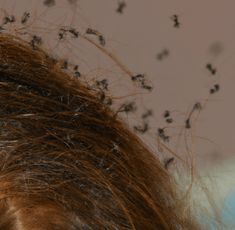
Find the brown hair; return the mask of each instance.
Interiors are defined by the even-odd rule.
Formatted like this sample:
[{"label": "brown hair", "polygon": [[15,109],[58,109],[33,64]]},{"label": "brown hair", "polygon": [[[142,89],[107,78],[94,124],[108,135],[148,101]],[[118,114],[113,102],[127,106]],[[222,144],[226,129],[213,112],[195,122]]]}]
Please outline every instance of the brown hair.
[{"label": "brown hair", "polygon": [[0,114],[0,152],[1,156],[0,169],[0,230],[41,229],[135,229],[201,229],[192,214],[185,200],[181,200],[173,178],[156,157],[137,136],[130,131],[127,124],[99,99],[96,92],[61,70],[57,61],[44,51],[34,47],[11,35],[0,34],[0,97],[1,101]]}]

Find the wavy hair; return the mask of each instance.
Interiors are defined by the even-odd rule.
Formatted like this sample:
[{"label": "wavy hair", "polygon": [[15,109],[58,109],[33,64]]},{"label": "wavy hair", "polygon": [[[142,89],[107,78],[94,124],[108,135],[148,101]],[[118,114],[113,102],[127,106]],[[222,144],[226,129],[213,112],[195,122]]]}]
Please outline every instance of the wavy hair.
[{"label": "wavy hair", "polygon": [[9,34],[0,34],[0,41],[0,148],[0,230],[59,229],[73,230],[78,229],[135,229],[140,230],[175,229],[201,229],[185,200],[180,199],[179,192],[174,179],[159,160],[148,148],[138,136],[132,132],[125,121],[118,117],[114,111],[100,100],[96,92],[77,79],[62,71],[56,60],[43,50],[34,47],[21,39]]}]

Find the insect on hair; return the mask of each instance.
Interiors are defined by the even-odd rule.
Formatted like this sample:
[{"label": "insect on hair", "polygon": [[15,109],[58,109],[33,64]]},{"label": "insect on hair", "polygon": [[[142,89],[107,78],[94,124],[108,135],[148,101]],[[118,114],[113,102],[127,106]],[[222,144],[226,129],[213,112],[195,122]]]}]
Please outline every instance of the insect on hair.
[{"label": "insect on hair", "polygon": [[[155,89],[145,74],[135,74],[114,55],[106,46],[109,41],[103,33],[89,25],[83,34],[80,27],[70,25],[59,25],[53,22],[45,25],[57,25],[47,34],[53,34],[53,45],[47,47],[47,39],[41,31],[50,31],[45,28],[37,27],[33,28],[33,13],[25,10],[19,19],[13,15],[4,15],[0,37],[0,96],[2,105],[0,111],[0,152],[1,156],[0,167],[0,230],[57,229],[65,230],[84,229],[150,229],[162,229],[167,230],[184,229],[201,230],[201,224],[194,212],[196,208],[191,205],[191,183],[185,194],[176,179],[169,169],[178,156],[167,147],[172,137],[167,128],[152,128],[150,121],[155,119],[153,109],[142,110],[134,98],[127,96],[122,100],[112,92],[113,80],[108,76],[110,72],[114,73],[118,83],[118,69],[126,83],[150,94]],[[90,68],[92,55],[85,61],[80,57],[89,51],[88,46],[99,52],[112,63],[113,72],[97,70],[92,78],[91,71],[84,71],[85,67]],[[152,129],[156,139],[160,139],[172,156],[165,157],[163,162],[143,139]],[[50,12],[60,1],[45,0],[40,3],[46,9],[37,19],[42,21],[46,11]],[[124,115],[136,115],[139,111],[143,123],[130,125]],[[196,103],[186,121],[186,128],[191,126],[190,119],[193,111],[202,109],[201,103]],[[175,120],[167,109],[163,116],[170,127]],[[116,12],[122,14],[126,6],[126,2],[119,2]],[[20,29],[8,30],[6,26],[19,21]],[[173,15],[174,27],[179,27],[180,23],[177,15]],[[73,9],[80,1],[68,0]],[[212,88],[215,93],[220,90],[219,84],[214,84]],[[59,55],[61,48],[68,48],[68,53]],[[165,50],[162,55],[166,57],[170,53]],[[69,58],[75,53],[75,60]],[[41,33],[34,32],[37,28]]]}]

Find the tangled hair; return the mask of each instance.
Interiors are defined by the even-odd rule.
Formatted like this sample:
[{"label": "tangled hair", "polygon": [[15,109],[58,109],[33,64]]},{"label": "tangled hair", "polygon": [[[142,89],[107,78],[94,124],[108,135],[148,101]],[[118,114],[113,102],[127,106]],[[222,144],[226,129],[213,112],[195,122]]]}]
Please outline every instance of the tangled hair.
[{"label": "tangled hair", "polygon": [[0,114],[0,152],[1,156],[0,167],[0,230],[59,229],[73,230],[78,229],[173,229],[201,229],[192,214],[185,201],[181,200],[174,179],[164,167],[159,160],[129,128],[127,124],[97,98],[96,92],[77,79],[62,71],[57,61],[40,48],[33,49],[31,45],[24,41],[11,35],[0,34],[0,97],[1,101]]}]

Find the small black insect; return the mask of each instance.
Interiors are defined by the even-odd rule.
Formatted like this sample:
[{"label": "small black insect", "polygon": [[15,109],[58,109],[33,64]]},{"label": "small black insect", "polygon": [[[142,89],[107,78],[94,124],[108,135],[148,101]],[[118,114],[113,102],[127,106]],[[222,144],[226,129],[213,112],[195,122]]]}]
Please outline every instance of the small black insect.
[{"label": "small black insect", "polygon": [[220,85],[219,84],[215,84],[214,87],[216,91],[219,91],[220,87]]},{"label": "small black insect", "polygon": [[173,119],[171,118],[167,118],[166,121],[168,123],[172,123],[173,121]]},{"label": "small black insect", "polygon": [[188,118],[185,120],[185,128],[190,129],[191,127],[191,117],[192,115],[195,110],[201,110],[202,108],[202,106],[200,102],[196,102],[193,107],[189,114]]},{"label": "small black insect", "polygon": [[74,74],[75,77],[81,77],[81,73],[79,71],[75,71]]},{"label": "small black insect", "polygon": [[109,106],[112,105],[113,101],[112,102],[112,98],[106,96],[104,101],[103,102],[104,104]]},{"label": "small black insect", "polygon": [[147,90],[150,91],[154,88],[153,87],[149,85],[146,85],[145,81],[144,80],[141,82],[141,86],[142,88]]},{"label": "small black insect", "polygon": [[73,69],[75,70],[73,71],[78,71],[79,66],[77,65],[75,65]]},{"label": "small black insect", "polygon": [[172,123],[173,121],[173,119],[169,116],[171,115],[169,110],[165,110],[164,114],[163,115],[165,119],[166,122],[168,123]]},{"label": "small black insect", "polygon": [[36,49],[38,45],[39,47],[42,43],[42,38],[36,35],[33,35],[32,40],[30,42],[31,46],[32,44],[33,49]]},{"label": "small black insect", "polygon": [[161,134],[159,135],[164,134],[164,129],[162,128],[158,128],[158,134]]},{"label": "small black insect", "polygon": [[81,77],[81,74],[78,69],[79,69],[79,66],[77,65],[75,65],[73,69],[74,71],[74,76],[77,77]]},{"label": "small black insect", "polygon": [[170,137],[166,135],[164,129],[162,128],[158,128],[158,136],[165,142],[169,142],[169,139]]},{"label": "small black insect", "polygon": [[138,81],[142,82],[145,77],[143,74],[138,74],[136,75],[131,77],[132,81]]},{"label": "small black insect", "polygon": [[69,32],[76,38],[78,38],[79,34],[79,32],[74,28],[70,28],[69,30],[68,28],[68,32]]},{"label": "small black insect", "polygon": [[108,80],[106,79],[105,79],[98,81],[97,79],[96,84],[99,88],[100,88],[104,90],[108,90]]},{"label": "small black insect", "polygon": [[202,106],[200,102],[198,102],[194,104],[193,109],[194,110],[198,110],[202,109]]},{"label": "small black insect", "polygon": [[9,16],[5,16],[3,19],[3,25],[5,25],[9,23],[14,23],[16,20],[14,15],[7,15]]},{"label": "small black insect", "polygon": [[135,102],[128,102],[130,103],[126,103],[122,104],[114,115],[115,118],[117,114],[121,112],[125,112],[126,114],[131,112],[135,112],[137,109],[136,104],[135,106]]},{"label": "small black insect", "polygon": [[149,127],[148,123],[145,122],[143,125],[143,126],[138,125],[140,126],[134,126],[134,130],[143,134],[148,131]]},{"label": "small black insect", "polygon": [[190,117],[186,119],[185,124],[185,128],[190,129],[191,128]]},{"label": "small black insect", "polygon": [[172,19],[174,23],[174,27],[177,28],[181,27],[180,26],[178,15],[174,14],[171,18]]},{"label": "small black insect", "polygon": [[64,60],[62,65],[61,68],[64,69],[68,69],[68,61],[66,60]]},{"label": "small black insect", "polygon": [[61,40],[64,38],[64,37],[66,33],[66,30],[64,28],[60,28],[58,35],[60,41]]},{"label": "small black insect", "polygon": [[99,35],[99,41],[102,46],[105,46],[106,42],[104,37],[102,36],[104,35]]},{"label": "small black insect", "polygon": [[86,33],[92,35],[97,35],[100,33],[98,31],[90,28],[87,28]]},{"label": "small black insect", "polygon": [[98,94],[99,98],[99,99],[104,105],[108,105],[108,106],[112,105],[112,99],[109,97],[107,97],[104,91],[100,90]]},{"label": "small black insect", "polygon": [[219,84],[215,84],[213,88],[210,89],[210,94],[214,94],[214,93],[219,91],[220,89],[220,85]]},{"label": "small black insect", "polygon": [[78,38],[79,37],[79,33],[75,28],[69,27],[71,28],[60,28],[58,35],[60,41],[61,40],[66,36],[67,32],[68,33],[72,34],[74,38]]},{"label": "small black insect", "polygon": [[142,85],[142,88],[147,90],[150,91],[154,88],[153,87],[148,85]]},{"label": "small black insect", "polygon": [[169,110],[167,110],[165,111],[163,116],[165,117],[163,118],[167,118],[171,115],[170,114]]},{"label": "small black insect", "polygon": [[101,45],[104,46],[105,46],[106,42],[104,37],[101,33],[96,30],[89,28],[87,28],[86,33],[88,34],[97,36]]},{"label": "small black insect", "polygon": [[164,166],[166,170],[168,169],[170,164],[174,161],[174,157],[169,157],[171,158],[166,159],[164,163]]},{"label": "small black insect", "polygon": [[157,55],[157,59],[160,61],[165,58],[169,56],[169,50],[168,49],[164,49],[159,53]]},{"label": "small black insect", "polygon": [[126,3],[123,1],[118,3],[118,9],[117,7],[116,12],[121,13],[119,14],[123,14],[123,11],[126,6]]},{"label": "small black insect", "polygon": [[154,88],[151,86],[146,84],[145,75],[143,74],[138,74],[133,76],[132,75],[131,80],[135,82],[139,82],[141,86],[141,88],[145,89],[149,91],[150,91]]},{"label": "small black insect", "polygon": [[150,91],[154,88],[153,87],[149,85],[146,84],[145,78],[144,74],[138,74],[133,76],[132,75],[131,80],[135,82],[139,82],[141,87],[141,88],[146,89]]},{"label": "small black insect", "polygon": [[214,94],[215,93],[215,89],[211,88],[213,89],[210,89],[210,94]]},{"label": "small black insect", "polygon": [[129,113],[130,112],[134,112],[136,109],[135,102],[129,102],[131,103],[124,104],[121,106],[124,112]]},{"label": "small black insect", "polygon": [[54,1],[56,0],[44,0],[43,4],[48,7],[50,7],[54,6],[56,2]]},{"label": "small black insect", "polygon": [[206,67],[210,72],[212,75],[215,75],[217,71],[215,67],[214,69],[212,66],[212,64],[208,63],[206,66]]},{"label": "small black insect", "polygon": [[148,118],[148,117],[153,115],[153,111],[152,110],[148,110],[143,114],[142,115],[142,119],[144,119]]},{"label": "small black insect", "polygon": [[28,12],[24,12],[24,14],[23,14],[21,19],[21,23],[24,24],[27,22],[30,17],[30,13]]}]

